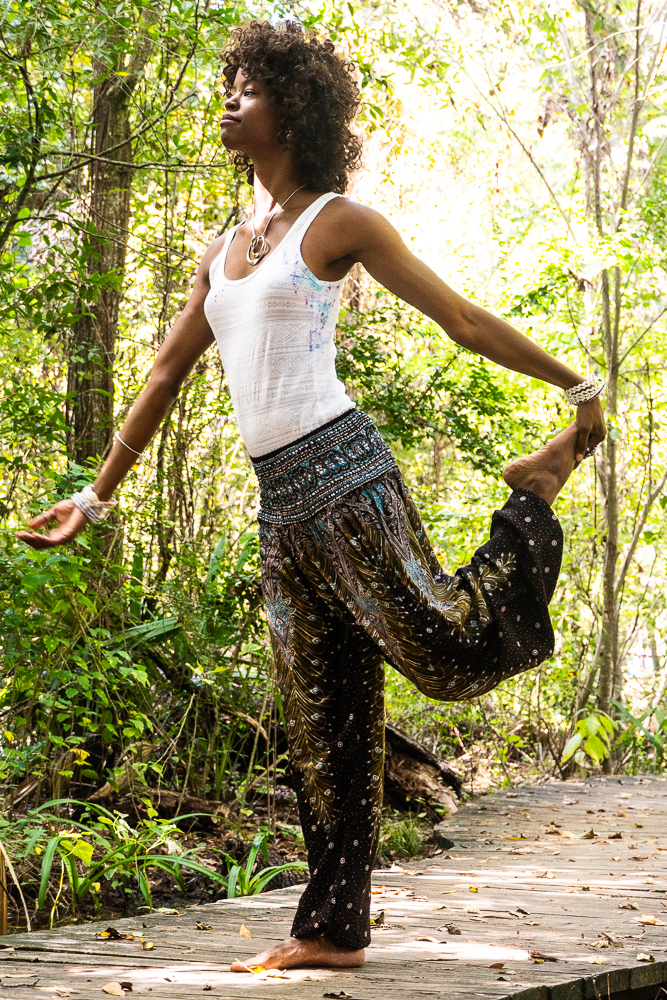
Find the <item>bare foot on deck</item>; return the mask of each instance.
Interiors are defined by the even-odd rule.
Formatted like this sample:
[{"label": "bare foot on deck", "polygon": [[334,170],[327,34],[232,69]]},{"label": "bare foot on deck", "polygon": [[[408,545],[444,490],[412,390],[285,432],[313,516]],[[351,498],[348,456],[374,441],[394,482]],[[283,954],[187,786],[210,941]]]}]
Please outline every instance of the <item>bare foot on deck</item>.
[{"label": "bare foot on deck", "polygon": [[363,964],[365,957],[364,949],[346,950],[319,936],[300,938],[292,937],[242,963],[237,960],[231,964],[231,972],[247,972],[257,966],[261,966],[265,969],[275,969],[313,967],[357,967]]},{"label": "bare foot on deck", "polygon": [[573,422],[562,432],[536,451],[526,456],[521,457],[508,464],[503,473],[504,480],[514,490],[527,489],[539,496],[551,506],[575,467],[575,448],[577,440],[577,425]]}]

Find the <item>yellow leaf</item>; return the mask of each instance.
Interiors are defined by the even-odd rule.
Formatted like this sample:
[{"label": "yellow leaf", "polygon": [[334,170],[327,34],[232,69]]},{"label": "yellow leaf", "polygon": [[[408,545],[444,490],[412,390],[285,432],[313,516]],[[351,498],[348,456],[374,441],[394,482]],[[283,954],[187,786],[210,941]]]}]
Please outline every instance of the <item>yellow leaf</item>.
[{"label": "yellow leaf", "polygon": [[8,730],[4,730],[4,735],[6,740],[11,743],[15,741],[15,736],[12,732]]},{"label": "yellow leaf", "polygon": [[154,948],[154,944],[152,941],[144,940],[142,937],[141,942],[142,946],[142,950],[153,950]]},{"label": "yellow leaf", "polygon": [[655,915],[651,914],[644,914],[639,917],[634,919],[641,924],[646,925],[651,925],[655,926],[664,924],[664,922],[658,919]]},{"label": "yellow leaf", "polygon": [[479,890],[474,886],[470,886],[469,888],[471,892],[476,892]]},{"label": "yellow leaf", "polygon": [[240,928],[239,935],[241,937],[248,938],[252,937],[250,929],[246,925],[242,923]]},{"label": "yellow leaf", "polygon": [[120,983],[116,982],[111,982],[102,987],[102,991],[108,994],[115,996],[124,996],[124,991]]}]

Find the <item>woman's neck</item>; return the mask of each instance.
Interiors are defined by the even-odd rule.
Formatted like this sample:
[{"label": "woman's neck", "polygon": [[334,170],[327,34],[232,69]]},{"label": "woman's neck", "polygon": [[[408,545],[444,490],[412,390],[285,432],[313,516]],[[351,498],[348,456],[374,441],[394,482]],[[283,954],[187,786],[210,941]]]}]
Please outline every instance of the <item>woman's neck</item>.
[{"label": "woman's neck", "polygon": [[297,189],[303,184],[294,164],[293,156],[289,152],[289,156],[277,156],[273,162],[261,163],[253,162],[254,180],[253,187],[255,214],[255,222],[257,226]]}]

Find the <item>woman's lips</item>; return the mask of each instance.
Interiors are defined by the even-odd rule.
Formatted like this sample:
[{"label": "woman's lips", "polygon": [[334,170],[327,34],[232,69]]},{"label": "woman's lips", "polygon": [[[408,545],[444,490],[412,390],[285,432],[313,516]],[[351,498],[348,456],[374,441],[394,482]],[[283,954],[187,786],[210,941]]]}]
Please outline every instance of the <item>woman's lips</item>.
[{"label": "woman's lips", "polygon": [[221,124],[230,123],[239,123],[239,120],[230,116],[224,116],[221,120]]}]

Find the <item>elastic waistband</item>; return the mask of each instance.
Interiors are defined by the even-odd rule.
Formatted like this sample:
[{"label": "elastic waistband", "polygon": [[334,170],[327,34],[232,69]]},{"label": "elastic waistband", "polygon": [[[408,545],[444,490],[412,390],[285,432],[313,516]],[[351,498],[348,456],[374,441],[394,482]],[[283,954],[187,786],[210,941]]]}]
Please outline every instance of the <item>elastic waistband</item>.
[{"label": "elastic waistband", "polygon": [[311,517],[328,504],[395,466],[395,460],[370,417],[361,411],[354,409],[303,439],[269,456],[253,461],[260,488],[260,504],[259,519],[274,524],[294,523]]}]

